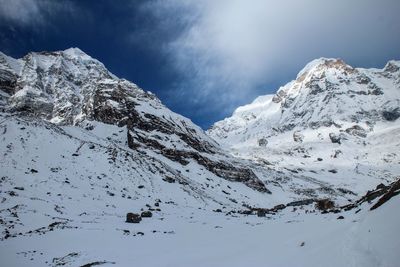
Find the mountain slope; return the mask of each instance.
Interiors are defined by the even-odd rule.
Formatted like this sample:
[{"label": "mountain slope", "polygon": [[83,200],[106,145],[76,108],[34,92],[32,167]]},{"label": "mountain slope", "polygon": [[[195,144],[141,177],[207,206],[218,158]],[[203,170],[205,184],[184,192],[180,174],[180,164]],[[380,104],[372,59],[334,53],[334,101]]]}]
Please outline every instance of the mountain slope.
[{"label": "mountain slope", "polygon": [[167,109],[153,94],[144,91],[131,82],[116,77],[112,74],[98,61],[90,57],[77,48],[72,48],[64,51],[54,52],[31,53],[18,61],[2,55],[3,91],[3,99],[9,100],[3,107],[6,112],[33,115],[59,125],[76,125],[89,130],[93,128],[92,122],[96,121],[125,128],[126,138],[128,146],[133,149],[148,148],[173,161],[177,161],[184,165],[189,164],[191,159],[216,174],[231,181],[240,181],[255,189],[266,192],[268,191],[262,182],[257,178],[253,172],[237,163],[229,163],[230,159],[219,153],[219,147],[198,127],[189,120]]},{"label": "mountain slope", "polygon": [[279,89],[275,95],[259,96],[253,103],[237,108],[231,117],[216,123],[207,133],[238,157],[260,161],[267,160],[270,165],[288,174],[296,172],[318,180],[349,189],[357,193],[363,193],[379,181],[388,182],[400,175],[399,161],[400,133],[400,61],[391,61],[382,69],[369,69],[353,68],[341,60],[321,58],[310,63],[298,74],[297,78]]},{"label": "mountain slope", "polygon": [[[303,143],[287,141],[285,151],[281,146],[285,136],[292,140],[292,132],[283,130],[269,139],[269,145],[260,147],[238,142],[231,155],[216,142],[190,121],[166,108],[156,96],[123,79],[118,78],[107,70],[103,64],[76,48],[63,51],[32,53],[18,60],[0,53],[0,262],[6,266],[230,266],[255,265],[291,266],[299,264],[306,266],[341,266],[353,260],[355,266],[393,266],[397,261],[397,254],[391,251],[399,244],[396,236],[390,234],[400,220],[392,207],[398,203],[398,189],[391,186],[394,197],[375,210],[369,210],[389,188],[382,185],[358,201],[365,193],[383,180],[386,185],[393,180],[398,163],[397,153],[392,153],[394,138],[399,133],[396,120],[382,121],[383,115],[376,116],[374,128],[365,138],[347,133],[340,144],[325,140],[312,143],[305,132]],[[353,159],[353,148],[376,148],[377,158],[383,153],[385,162],[369,166],[364,158]],[[359,164],[356,171],[339,167],[337,162],[328,163],[337,168],[338,173],[329,172],[327,165],[330,153],[340,148],[344,156],[339,161]],[[140,223],[126,223],[133,218],[129,213],[141,214]],[[375,232],[384,231],[385,239],[377,240]],[[323,163],[308,156],[317,154],[324,157]],[[390,224],[384,228],[381,217],[390,218]],[[299,124],[298,128],[314,133],[314,129]],[[281,145],[272,152],[273,137]],[[397,112],[389,110],[389,118],[395,117]],[[332,206],[319,210],[321,203]],[[336,220],[340,214],[345,220]]]}]

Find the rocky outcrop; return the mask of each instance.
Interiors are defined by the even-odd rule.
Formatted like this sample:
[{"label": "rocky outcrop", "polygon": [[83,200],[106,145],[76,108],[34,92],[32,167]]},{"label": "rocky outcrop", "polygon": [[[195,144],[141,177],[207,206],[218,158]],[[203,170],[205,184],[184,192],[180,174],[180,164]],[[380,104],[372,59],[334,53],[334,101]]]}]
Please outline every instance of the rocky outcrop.
[{"label": "rocky outcrop", "polygon": [[399,180],[393,183],[387,191],[387,192],[383,194],[380,198],[370,209],[371,210],[377,209],[378,208],[389,200],[393,197],[399,194],[400,194],[400,178]]}]

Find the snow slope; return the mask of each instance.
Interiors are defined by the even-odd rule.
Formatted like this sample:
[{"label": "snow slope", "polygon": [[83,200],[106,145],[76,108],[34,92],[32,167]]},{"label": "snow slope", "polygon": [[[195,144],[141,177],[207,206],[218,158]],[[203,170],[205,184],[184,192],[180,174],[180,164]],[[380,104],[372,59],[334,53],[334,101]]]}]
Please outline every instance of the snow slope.
[{"label": "snow slope", "polygon": [[[64,51],[33,53],[17,60],[0,53],[0,266],[9,266],[280,266],[396,266],[398,241],[394,232],[400,218],[395,210],[400,198],[396,196],[376,210],[368,210],[377,200],[347,210],[341,206],[351,203],[381,182],[387,184],[393,180],[399,164],[396,152],[392,154],[394,137],[400,133],[396,123],[376,119],[373,129],[364,140],[349,134],[341,145],[316,138],[312,139],[313,128],[301,144],[288,142],[283,150],[282,143],[273,151],[266,149],[274,142],[269,138],[267,148],[236,143],[235,150],[227,151],[190,121],[166,108],[156,96],[110,73],[102,64],[75,47]],[[127,212],[139,213],[150,210],[153,215],[137,224],[125,223]],[[326,198],[336,201],[330,212],[316,210],[315,203]],[[367,150],[372,145],[376,154],[355,160],[354,148]],[[258,98],[257,110],[261,113],[272,96]],[[339,162],[329,162],[331,153],[339,149],[343,151]],[[293,138],[290,132],[283,131],[275,137],[278,144],[281,137]],[[322,163],[314,158],[317,154],[323,158]],[[351,169],[354,161],[358,164],[356,171]],[[343,148],[347,141],[353,147]],[[331,164],[337,173],[329,172]]]},{"label": "snow slope", "polygon": [[311,62],[298,74],[297,78],[279,89],[275,95],[260,96],[250,104],[237,108],[232,116],[216,123],[206,132],[237,157],[268,163],[273,168],[289,174],[293,172],[349,189],[359,194],[364,192],[381,181],[393,181],[400,173],[400,119],[400,61],[389,61],[383,69],[371,69],[353,68],[341,60],[321,58]]}]

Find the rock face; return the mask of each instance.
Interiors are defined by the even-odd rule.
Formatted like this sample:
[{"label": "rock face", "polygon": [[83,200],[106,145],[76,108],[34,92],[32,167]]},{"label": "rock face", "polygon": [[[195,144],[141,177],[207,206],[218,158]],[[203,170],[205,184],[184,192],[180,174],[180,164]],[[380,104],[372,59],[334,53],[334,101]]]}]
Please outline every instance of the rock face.
[{"label": "rock face", "polygon": [[221,148],[197,126],[189,120],[167,109],[154,94],[144,91],[134,84],[126,80],[118,78],[107,70],[102,63],[92,58],[77,48],[72,48],[64,51],[52,52],[30,53],[21,59],[16,60],[0,53],[0,107],[6,112],[39,118],[49,121],[58,125],[75,125],[87,129],[93,129],[93,122],[101,122],[106,124],[115,125],[126,131],[126,142],[129,148],[136,150],[150,150],[164,157],[168,160],[184,165],[194,162],[204,167],[209,171],[229,181],[242,182],[252,188],[262,192],[268,192],[264,184],[258,178],[253,171],[231,157],[221,152]]}]

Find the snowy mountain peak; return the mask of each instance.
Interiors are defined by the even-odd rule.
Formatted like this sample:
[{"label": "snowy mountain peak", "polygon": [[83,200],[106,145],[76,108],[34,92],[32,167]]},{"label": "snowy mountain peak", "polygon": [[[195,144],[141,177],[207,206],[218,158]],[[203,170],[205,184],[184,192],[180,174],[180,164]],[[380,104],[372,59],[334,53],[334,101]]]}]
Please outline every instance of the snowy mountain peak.
[{"label": "snowy mountain peak", "polygon": [[392,181],[399,175],[400,153],[397,152],[400,145],[400,82],[399,61],[389,61],[383,69],[373,69],[353,68],[340,59],[321,58],[310,62],[299,74],[296,79],[279,88],[275,95],[266,95],[258,97],[250,104],[237,108],[232,116],[214,124],[207,132],[213,138],[238,158],[250,159],[280,170],[287,180],[294,176],[293,183],[298,179],[313,179],[329,183],[339,184],[356,192],[362,192],[365,184],[373,185],[377,180]]},{"label": "snowy mountain peak", "polygon": [[[197,126],[193,124],[190,120],[171,111],[153,94],[144,91],[135,84],[126,80],[118,78],[107,70],[102,63],[92,58],[77,48],[71,48],[63,51],[30,53],[18,61],[5,56],[0,62],[0,107],[4,112],[41,119],[62,126],[76,126],[86,129],[92,130],[100,123],[106,124],[109,132],[113,125],[122,129],[118,133],[124,133],[123,142],[127,149],[144,150],[143,153],[155,153],[155,157],[164,162],[173,165],[172,169],[176,170],[190,164],[201,166],[214,175],[230,181],[241,182],[252,188],[262,192],[268,192],[267,188],[252,170],[239,163],[231,157],[221,153],[219,146]],[[21,70],[17,73],[11,66],[16,62],[21,65]]]},{"label": "snowy mountain peak", "polygon": [[353,68],[345,63],[342,59],[329,58],[325,58],[321,57],[323,58],[316,59],[307,64],[298,74],[296,80],[300,81],[304,79],[308,74],[319,71],[324,70],[331,68],[339,70],[349,70],[353,69]]}]

